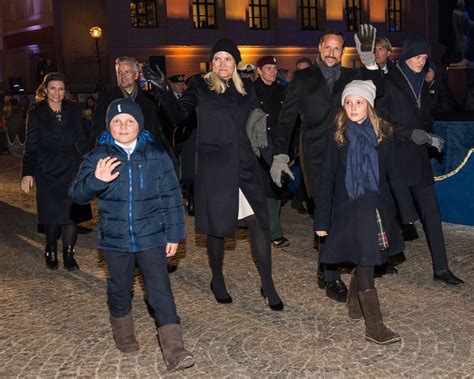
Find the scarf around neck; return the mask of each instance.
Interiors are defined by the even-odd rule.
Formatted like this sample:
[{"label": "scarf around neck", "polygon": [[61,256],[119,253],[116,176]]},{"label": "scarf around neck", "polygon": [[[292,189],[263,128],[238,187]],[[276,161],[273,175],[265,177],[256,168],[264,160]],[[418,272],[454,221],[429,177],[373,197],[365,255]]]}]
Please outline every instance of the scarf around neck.
[{"label": "scarf around neck", "polygon": [[134,103],[138,93],[138,87],[136,83],[135,83],[133,87],[133,89],[131,93],[128,93],[123,87],[119,86],[124,97],[125,98],[130,98]]},{"label": "scarf around neck", "polygon": [[377,145],[377,138],[368,117],[360,124],[350,121],[347,122],[346,129],[346,136],[349,141],[346,166],[345,183],[346,189],[350,199],[356,199],[365,193],[365,190],[379,192],[379,169],[378,154],[376,149]]},{"label": "scarf around neck", "polygon": [[407,80],[410,87],[417,102],[420,107],[420,102],[421,92],[425,76],[425,71],[423,70],[419,73],[413,72],[408,66],[404,60],[400,60],[398,63],[398,66],[406,80]]},{"label": "scarf around neck", "polygon": [[318,55],[316,62],[322,74],[325,79],[331,93],[332,93],[335,84],[338,79],[340,78],[341,74],[341,62],[332,67],[330,67],[326,66],[324,62],[322,62],[322,61]]}]

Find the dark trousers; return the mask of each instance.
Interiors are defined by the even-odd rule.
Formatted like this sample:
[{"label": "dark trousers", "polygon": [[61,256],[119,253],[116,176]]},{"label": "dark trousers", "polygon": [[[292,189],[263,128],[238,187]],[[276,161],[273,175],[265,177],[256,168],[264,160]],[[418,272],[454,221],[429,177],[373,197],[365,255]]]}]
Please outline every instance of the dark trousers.
[{"label": "dark trousers", "polygon": [[434,271],[439,271],[448,269],[448,264],[444,238],[441,221],[439,208],[436,196],[434,184],[428,185],[410,186],[411,194],[420,213],[420,217],[426,237],[429,248],[431,253]]},{"label": "dark trousers", "polygon": [[280,219],[281,200],[273,198],[266,198],[268,212],[269,220],[269,225],[270,237],[272,241],[277,239],[283,237],[283,232]]},{"label": "dark trousers", "polygon": [[154,312],[155,318],[159,326],[181,322],[178,317],[167,270],[167,264],[165,250],[165,246],[160,247],[137,253],[128,253],[108,251],[104,251],[104,256],[107,263],[109,274],[107,280],[107,290],[108,304],[111,315],[115,317],[124,317],[131,311],[132,305],[132,293],[134,281],[134,273],[135,265],[137,264],[141,272],[145,289],[149,304]]}]

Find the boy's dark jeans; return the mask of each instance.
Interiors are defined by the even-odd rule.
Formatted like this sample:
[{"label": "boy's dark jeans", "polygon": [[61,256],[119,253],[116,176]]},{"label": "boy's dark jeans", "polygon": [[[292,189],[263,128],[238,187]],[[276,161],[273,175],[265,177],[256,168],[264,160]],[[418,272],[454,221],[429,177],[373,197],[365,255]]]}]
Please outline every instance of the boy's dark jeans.
[{"label": "boy's dark jeans", "polygon": [[132,307],[132,293],[134,281],[134,274],[135,264],[137,264],[141,272],[148,301],[154,312],[156,320],[159,326],[172,323],[181,323],[177,314],[167,269],[167,264],[164,245],[160,247],[137,253],[130,253],[107,251],[103,252],[108,267],[109,275],[107,279],[107,288],[108,304],[110,312],[113,317],[124,317],[129,313]]}]

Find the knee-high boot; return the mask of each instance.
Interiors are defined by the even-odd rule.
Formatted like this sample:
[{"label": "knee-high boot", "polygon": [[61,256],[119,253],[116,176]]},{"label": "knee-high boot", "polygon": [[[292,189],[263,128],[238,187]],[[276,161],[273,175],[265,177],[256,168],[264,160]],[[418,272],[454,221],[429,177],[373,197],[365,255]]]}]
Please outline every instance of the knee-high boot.
[{"label": "knee-high boot", "polygon": [[377,292],[375,288],[361,291],[358,294],[366,326],[365,338],[370,341],[383,345],[390,344],[401,340],[400,335],[394,332],[385,326],[383,322]]},{"label": "knee-high boot", "polygon": [[361,307],[358,296],[358,292],[357,279],[355,271],[354,271],[351,276],[348,293],[347,299],[347,303],[348,313],[349,317],[354,320],[360,320],[363,316]]}]

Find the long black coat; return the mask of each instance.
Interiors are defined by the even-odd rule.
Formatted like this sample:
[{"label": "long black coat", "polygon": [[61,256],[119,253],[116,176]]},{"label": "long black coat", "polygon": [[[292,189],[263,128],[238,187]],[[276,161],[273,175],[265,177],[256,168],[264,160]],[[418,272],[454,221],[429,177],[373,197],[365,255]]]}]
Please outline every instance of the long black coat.
[{"label": "long black coat", "polygon": [[424,130],[428,132],[432,131],[433,120],[431,116],[430,109],[431,105],[430,100],[429,89],[427,83],[423,82],[419,107],[416,99],[405,77],[398,67],[384,76],[385,89],[384,94],[376,103],[376,107],[379,114],[393,126],[400,163],[405,176],[406,181],[409,186],[422,185],[429,185],[434,183],[433,174],[431,165],[428,154],[428,145],[416,145],[410,138],[414,128]]},{"label": "long black coat", "polygon": [[208,234],[220,237],[230,237],[234,235],[238,220],[239,188],[240,187],[251,206],[261,226],[268,230],[268,218],[263,183],[257,159],[251,148],[245,129],[246,122],[250,112],[258,106],[253,83],[248,79],[243,79],[247,94],[243,96],[237,92],[233,84],[221,95],[210,90],[201,76],[194,76],[189,83],[188,89],[178,101],[170,91],[162,97],[162,106],[175,123],[185,119],[196,109],[197,117],[196,169],[195,186],[195,217],[196,233]]},{"label": "long black coat", "polygon": [[81,206],[74,204],[68,193],[69,186],[73,180],[79,168],[82,155],[87,152],[90,147],[90,139],[86,131],[86,127],[81,116],[81,108],[76,104],[62,103],[62,122],[58,122],[54,113],[44,100],[36,105],[28,114],[26,125],[26,138],[25,149],[22,162],[22,176],[33,176],[35,180],[38,220],[39,224],[59,224],[78,223],[91,219],[90,206]]},{"label": "long black coat", "polygon": [[[339,147],[332,136],[329,140],[322,169],[321,179],[315,200],[315,215],[314,230],[327,231],[328,235],[321,251],[321,261],[327,263],[352,262],[358,265],[367,266],[373,266],[383,264],[388,255],[397,254],[403,250],[404,244],[396,218],[396,210],[391,191],[395,197],[402,218],[405,223],[411,222],[417,219],[416,211],[413,205],[409,191],[398,163],[394,140],[388,140],[377,147],[379,166],[379,193],[369,192],[354,200],[349,198],[345,184],[345,180],[348,144]],[[389,249],[381,252],[378,247],[378,229],[376,221],[376,208],[378,208],[389,243]]]},{"label": "long black coat", "polygon": [[267,198],[281,198],[282,190],[275,185],[269,173],[273,157],[273,148],[275,136],[275,129],[281,109],[285,94],[286,87],[276,82],[271,85],[266,85],[259,77],[254,83],[256,94],[259,102],[259,106],[267,115],[267,133],[268,147],[260,149],[261,155],[259,162],[265,186],[265,193]]},{"label": "long black coat", "polygon": [[332,129],[334,120],[337,113],[341,108],[341,95],[346,84],[356,79],[372,79],[377,87],[377,93],[379,97],[383,90],[381,85],[382,77],[378,70],[357,70],[342,67],[340,77],[335,84],[331,93],[317,63],[303,70],[297,71],[289,86],[283,104],[276,130],[276,135],[274,151],[274,155],[283,154],[288,154],[292,132],[299,113],[301,120],[300,143],[300,160],[309,197],[315,198],[320,176],[321,167],[327,143],[327,132]]}]

